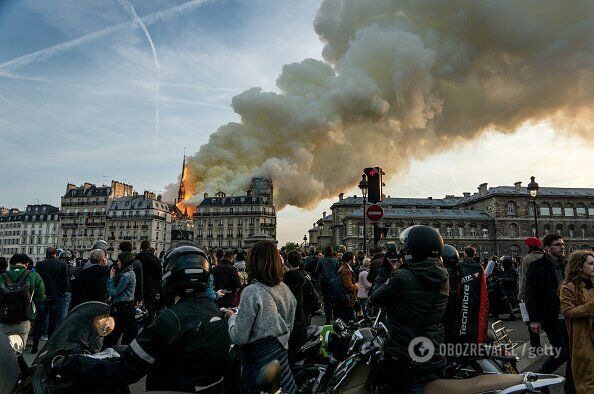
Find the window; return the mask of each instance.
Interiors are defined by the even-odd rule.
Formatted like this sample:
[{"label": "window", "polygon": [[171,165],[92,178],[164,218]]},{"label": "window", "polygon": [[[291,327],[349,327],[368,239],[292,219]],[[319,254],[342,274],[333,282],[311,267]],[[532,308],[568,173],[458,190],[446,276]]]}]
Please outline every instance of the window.
[{"label": "window", "polygon": [[590,205],[588,208],[588,215],[590,216],[594,216],[594,205]]},{"label": "window", "polygon": [[511,201],[507,203],[507,215],[509,216],[513,216],[517,215],[517,207],[515,202]]},{"label": "window", "polygon": [[460,237],[464,237],[464,227],[458,227],[458,236]]},{"label": "window", "polygon": [[540,215],[543,216],[550,216],[550,206],[546,203],[542,203],[540,207]]},{"label": "window", "polygon": [[518,237],[519,231],[518,227],[517,225],[512,223],[508,227],[508,235],[510,238],[514,238]]},{"label": "window", "polygon": [[573,225],[570,225],[568,230],[569,232],[569,238],[574,238],[575,234],[575,230]]},{"label": "window", "polygon": [[489,235],[488,234],[488,229],[486,228],[484,228],[482,229],[483,239],[488,239]]},{"label": "window", "polygon": [[477,231],[476,227],[472,226],[471,228],[470,226],[470,236],[472,237],[476,237],[477,235]]},{"label": "window", "polygon": [[548,235],[550,232],[550,225],[546,224],[544,227],[544,231],[545,235]]},{"label": "window", "polygon": [[563,225],[559,224],[556,227],[556,233],[560,235],[562,235],[563,231]]},{"label": "window", "polygon": [[586,225],[582,225],[580,229],[581,235],[582,238],[586,238],[587,236],[587,230]]},{"label": "window", "polygon": [[578,204],[578,205],[576,208],[576,215],[579,216],[586,216],[586,208],[584,204]]},{"label": "window", "polygon": [[573,217],[574,215],[574,208],[572,204],[566,204],[564,210],[564,216]]},{"label": "window", "polygon": [[562,209],[561,204],[557,203],[554,203],[552,209],[552,215],[555,216],[561,216],[562,214]]},{"label": "window", "polygon": [[243,218],[239,218],[238,221],[238,226],[241,226],[239,227],[243,226]]},{"label": "window", "polygon": [[255,221],[253,217],[251,217],[249,222],[250,226],[253,226]]},{"label": "window", "polygon": [[446,236],[448,237],[452,237],[452,227],[448,225],[446,228]]}]

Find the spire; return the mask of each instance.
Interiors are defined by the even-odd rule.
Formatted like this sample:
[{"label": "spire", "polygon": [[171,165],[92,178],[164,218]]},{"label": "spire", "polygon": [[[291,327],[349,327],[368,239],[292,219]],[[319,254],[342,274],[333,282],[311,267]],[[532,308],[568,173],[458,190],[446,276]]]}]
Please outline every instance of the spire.
[{"label": "spire", "polygon": [[181,174],[180,184],[178,192],[177,202],[178,204],[185,200],[186,193],[185,186],[186,171],[185,160],[185,155],[184,155]]}]

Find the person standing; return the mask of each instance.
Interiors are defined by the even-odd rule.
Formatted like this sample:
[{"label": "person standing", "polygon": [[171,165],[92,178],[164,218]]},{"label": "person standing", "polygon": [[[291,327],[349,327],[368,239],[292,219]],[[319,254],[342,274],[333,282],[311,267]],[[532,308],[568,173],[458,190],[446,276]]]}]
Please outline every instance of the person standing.
[{"label": "person standing", "polygon": [[306,280],[305,276],[300,267],[302,259],[298,251],[294,250],[288,253],[288,262],[291,268],[285,272],[283,282],[288,286],[296,300],[296,308],[293,328],[289,340],[288,357],[291,362],[297,352],[307,340],[307,336],[306,321],[304,311],[303,293]]},{"label": "person standing", "polygon": [[0,257],[0,273],[4,273],[7,272],[8,268],[8,262],[6,258],[4,257]]},{"label": "person standing", "polygon": [[142,263],[138,260],[134,254],[133,250],[134,248],[132,242],[128,241],[124,241],[119,244],[119,249],[122,253],[127,252],[132,253],[134,257],[133,260],[132,265],[136,280],[134,299],[137,307],[141,306],[143,303],[144,290],[143,287],[144,283],[143,274],[143,268]]},{"label": "person standing", "polygon": [[[541,240],[535,237],[529,237],[523,242],[529,247],[529,253],[522,258],[519,271],[518,297],[521,302],[525,302],[526,286],[526,273],[531,263],[542,258],[544,253]],[[540,336],[536,334],[528,327],[531,348],[540,348],[541,346]]]},{"label": "person standing", "polygon": [[572,375],[571,362],[569,355],[568,335],[564,318],[561,312],[560,300],[558,293],[559,287],[564,277],[564,268],[565,246],[562,236],[557,234],[549,234],[542,240],[546,252],[542,258],[531,263],[526,274],[526,306],[530,320],[530,328],[536,335],[544,330],[551,345],[560,350],[560,352],[548,357],[542,366],[540,373],[551,374],[564,363],[566,363],[565,386],[565,392],[575,392],[575,388]]},{"label": "person standing", "polygon": [[19,335],[22,339],[25,347],[31,327],[31,321],[35,319],[35,304],[41,303],[45,298],[45,289],[43,281],[38,273],[27,270],[28,259],[26,255],[22,254],[16,254],[11,257],[10,262],[11,269],[0,274],[0,332],[7,336],[14,334]]},{"label": "person standing", "polygon": [[575,385],[578,394],[594,393],[594,287],[592,282],[594,275],[594,252],[582,250],[574,252],[569,256],[564,279],[560,288],[561,311],[566,320],[569,337],[572,371]]},{"label": "person standing", "polygon": [[90,259],[89,263],[84,265],[82,269],[75,274],[75,278],[71,283],[72,296],[71,305],[71,309],[85,302],[94,301],[107,303],[109,297],[107,289],[107,285],[109,276],[109,271],[107,267],[107,259],[103,250],[96,249],[90,252]]},{"label": "person standing", "polygon": [[358,283],[356,282],[355,275],[352,269],[352,265],[355,259],[355,258],[352,252],[345,252],[342,256],[342,262],[338,270],[337,275],[339,275],[341,279],[341,283],[347,296],[344,302],[334,304],[333,306],[335,313],[335,317],[347,322],[355,319],[355,312],[354,308],[356,303],[357,295],[357,291],[359,287]]},{"label": "person standing", "polygon": [[112,300],[112,315],[115,321],[115,329],[105,338],[103,346],[105,348],[111,347],[118,344],[121,335],[122,337],[122,345],[129,345],[137,334],[137,329],[135,319],[135,301],[134,296],[135,292],[136,278],[133,268],[134,255],[130,252],[123,252],[118,255],[118,272],[113,266],[110,272],[108,282],[108,292]]},{"label": "person standing", "polygon": [[309,254],[305,259],[304,266],[304,270],[309,274],[312,279],[317,281],[317,275],[316,270],[318,263],[318,259],[316,250],[315,246],[309,246]]},{"label": "person standing", "polygon": [[361,311],[364,316],[366,316],[366,306],[369,295],[369,290],[371,289],[372,285],[367,279],[370,264],[370,260],[365,258],[362,262],[358,278],[358,283],[357,298],[360,305]]},{"label": "person standing", "polygon": [[332,302],[330,298],[329,289],[329,284],[339,268],[340,264],[336,259],[332,257],[333,253],[333,248],[329,245],[324,248],[324,256],[319,260],[316,268],[316,272],[319,281],[323,296],[324,311],[325,317],[325,324],[330,324],[332,320],[333,312]]},{"label": "person standing", "polygon": [[222,290],[223,296],[218,299],[217,302],[220,307],[229,307],[236,306],[235,302],[237,301],[236,294],[241,287],[241,282],[237,268],[234,267],[232,259],[232,251],[224,252],[223,258],[219,260],[218,264],[211,271],[214,281],[214,289],[217,291]]},{"label": "person standing", "polygon": [[145,327],[148,327],[152,322],[156,313],[156,301],[160,298],[161,290],[161,282],[163,269],[159,260],[154,254],[150,252],[150,241],[145,240],[141,242],[141,251],[136,257],[142,266],[143,294],[144,305],[148,313],[144,322]]},{"label": "person standing", "polygon": [[45,321],[49,314],[48,330],[47,334],[50,338],[56,328],[60,324],[62,317],[62,312],[66,299],[65,293],[68,289],[69,278],[67,264],[57,258],[57,249],[54,247],[48,247],[46,253],[47,258],[37,264],[35,268],[44,283],[46,297],[44,301],[39,303],[34,325],[33,342],[31,353],[35,354],[38,350],[39,341],[44,331]]},{"label": "person standing", "polygon": [[290,334],[293,328],[297,301],[286,284],[282,282],[284,271],[280,255],[274,243],[267,241],[260,241],[249,249],[246,263],[248,273],[254,281],[244,289],[237,312],[231,309],[221,308],[229,319],[228,324],[229,333],[232,343],[240,346],[241,362],[241,394],[252,393],[255,380],[262,367],[273,360],[278,360],[281,366],[281,375],[280,379],[283,392],[292,394],[298,392],[289,366],[287,350],[289,345]]}]

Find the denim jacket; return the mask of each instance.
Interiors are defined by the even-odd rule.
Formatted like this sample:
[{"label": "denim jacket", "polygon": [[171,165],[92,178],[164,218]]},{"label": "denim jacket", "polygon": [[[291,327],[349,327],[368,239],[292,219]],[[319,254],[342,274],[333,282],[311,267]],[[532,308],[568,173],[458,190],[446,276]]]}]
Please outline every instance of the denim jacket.
[{"label": "denim jacket", "polygon": [[131,270],[127,270],[129,271],[124,272],[121,277],[117,286],[116,287],[114,278],[109,278],[108,283],[108,292],[114,302],[133,301],[135,292],[136,278],[135,273]]}]

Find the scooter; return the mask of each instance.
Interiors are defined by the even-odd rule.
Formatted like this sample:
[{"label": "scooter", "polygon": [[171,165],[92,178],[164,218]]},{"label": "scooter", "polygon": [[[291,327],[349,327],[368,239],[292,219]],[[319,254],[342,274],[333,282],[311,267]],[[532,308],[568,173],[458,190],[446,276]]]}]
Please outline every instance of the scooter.
[{"label": "scooter", "polygon": [[[60,376],[55,376],[52,369],[56,361],[65,356],[81,354],[91,357],[97,357],[102,347],[103,338],[113,331],[115,324],[114,319],[109,316],[110,310],[107,304],[99,302],[86,302],[75,307],[58,327],[55,332],[40,351],[30,366],[25,366],[20,369],[16,387],[11,391],[0,390],[4,392],[29,393],[41,394],[52,393],[63,393],[78,392],[68,384],[61,382]],[[108,393],[104,390],[93,390],[92,393]],[[115,392],[129,392],[127,387]]]}]

